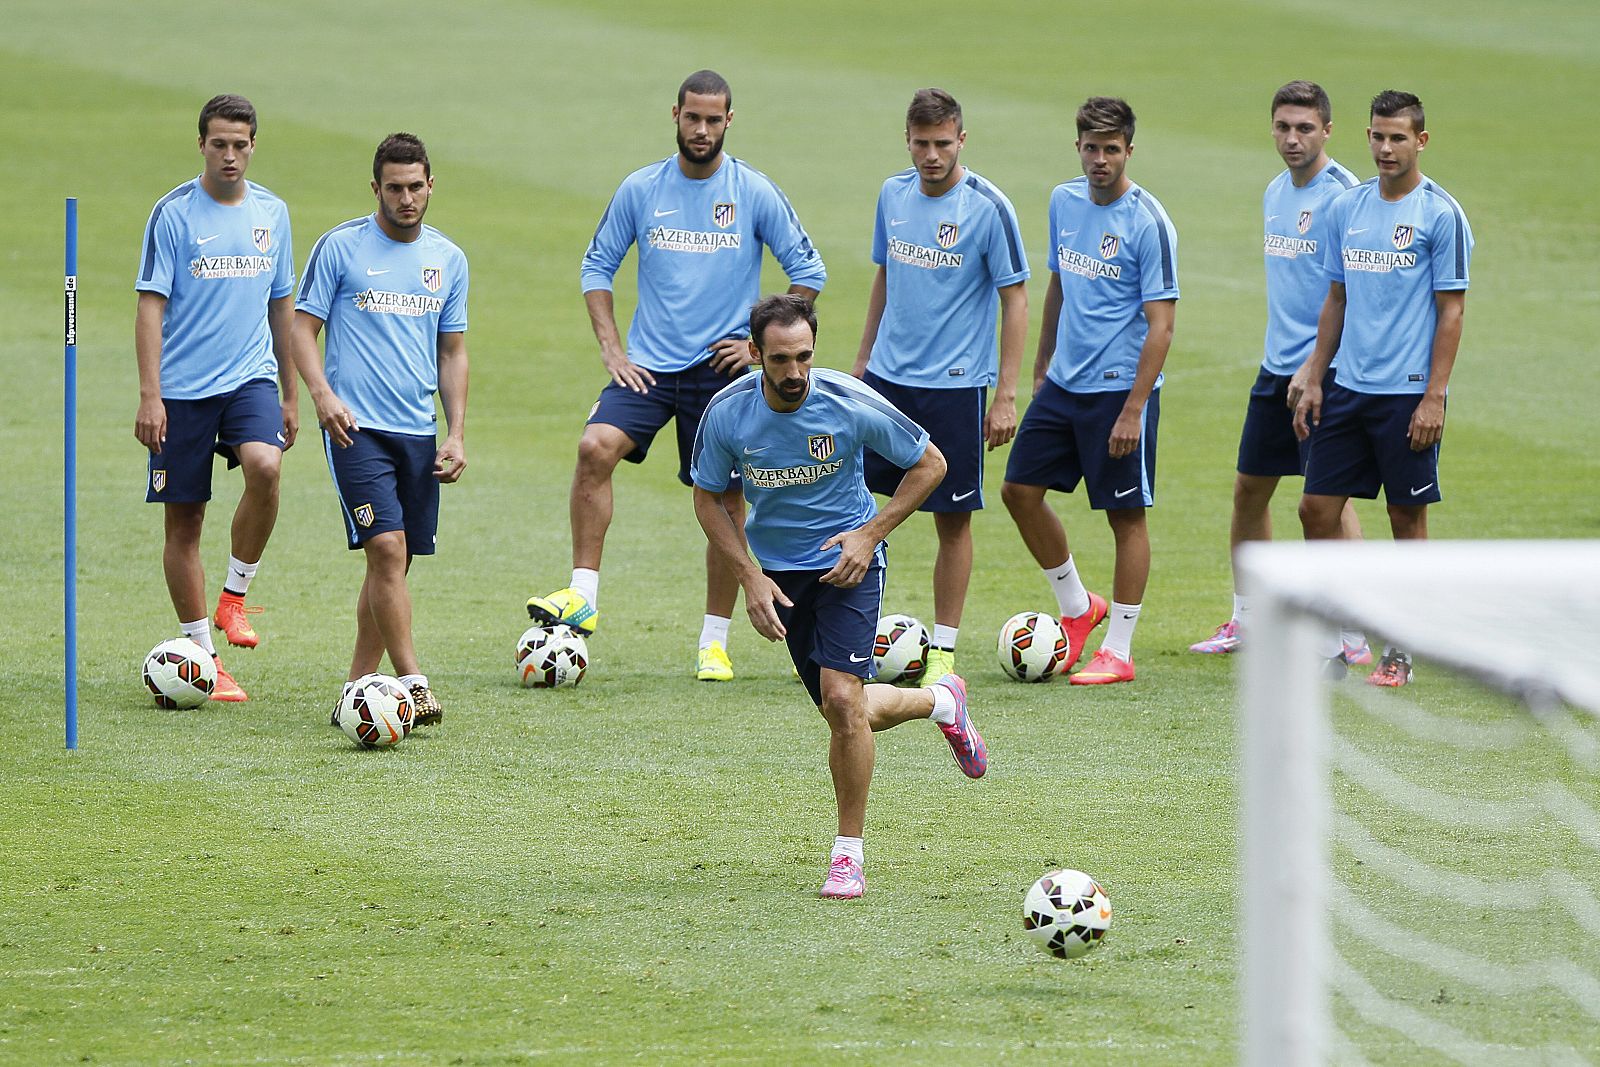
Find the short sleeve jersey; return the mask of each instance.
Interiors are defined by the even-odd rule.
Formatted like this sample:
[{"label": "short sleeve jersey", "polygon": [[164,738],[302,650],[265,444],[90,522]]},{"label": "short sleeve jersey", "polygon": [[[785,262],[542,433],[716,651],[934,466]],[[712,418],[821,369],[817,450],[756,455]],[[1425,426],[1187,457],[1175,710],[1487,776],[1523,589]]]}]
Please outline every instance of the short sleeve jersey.
[{"label": "short sleeve jersey", "polygon": [[275,378],[279,372],[268,322],[268,302],[294,292],[295,278],[289,215],[285,203],[263,187],[247,181],[244,201],[229,206],[215,201],[195,178],[172,190],[157,202],[146,225],[136,290],[165,296],[160,369],[162,397],[188,401],[230,393],[248,381]]},{"label": "short sleeve jersey", "polygon": [[791,282],[820,291],[827,280],[822,260],[786,197],[769,178],[740,160],[727,155],[715,174],[702,180],[685,177],[675,156],[633,172],[622,182],[603,215],[584,256],[580,272],[583,291],[608,290],[630,246],[637,246],[638,303],[627,334],[628,358],[649,371],[677,372],[706,360],[711,345],[724,339],[748,336],[748,311],[759,297],[763,245],[770,249]]},{"label": "short sleeve jersey", "polygon": [[1110,205],[1099,206],[1091,200],[1087,178],[1080,177],[1055,188],[1049,203],[1051,266],[1063,297],[1055,348],[1046,375],[1061,388],[1074,392],[1108,392],[1130,390],[1148,329],[1143,303],[1179,299],[1176,231],[1158,200],[1136,184]]},{"label": "short sleeve jersey", "polygon": [[1436,183],[1424,177],[1418,186],[1396,203],[1383,200],[1377,177],[1341,195],[1332,205],[1329,227],[1336,227],[1321,258],[1327,278],[1345,285],[1346,307],[1336,382],[1354,391],[1375,394],[1421,394],[1426,390],[1431,367],[1432,347],[1437,320],[1434,292],[1467,290],[1474,238],[1462,208]]},{"label": "short sleeve jersey", "polygon": [[878,198],[871,259],[885,269],[886,303],[868,365],[874,373],[895,383],[925,388],[970,388],[991,386],[996,379],[998,362],[996,330],[999,288],[1028,280],[1029,270],[1014,207],[997,187],[969,169],[959,182],[937,198],[922,193],[919,173],[912,167],[885,180]]},{"label": "short sleeve jersey", "polygon": [[870,448],[894,464],[908,468],[920,461],[929,440],[928,433],[868,386],[848,374],[825,368],[811,370],[809,392],[799,408],[791,412],[774,412],[762,392],[763,374],[751,372],[723,389],[709,402],[694,444],[692,478],[697,487],[717,494],[728,489],[733,469],[740,471],[743,495],[750,504],[745,529],[751,549],[764,568],[771,570],[828,570],[838,561],[840,549],[821,550],[822,543],[835,534],[863,526],[878,512],[863,475],[863,448]]},{"label": "short sleeve jersey", "polygon": [[381,230],[374,214],[345,222],[319,237],[308,258],[296,307],[326,322],[326,373],[331,386],[356,417],[359,426],[413,435],[434,435],[437,420],[433,396],[438,387],[438,334],[466,332],[469,277],[466,257],[457,246],[431,226],[423,225],[416,241],[396,243]]},{"label": "short sleeve jersey", "polygon": [[1329,288],[1327,278],[1321,267],[1319,251],[1328,241],[1328,207],[1342,192],[1359,184],[1356,178],[1338,162],[1330,160],[1304,187],[1296,187],[1288,170],[1281,172],[1267,187],[1263,197],[1264,251],[1268,310],[1263,368],[1274,375],[1293,375],[1315,348],[1318,319]]}]

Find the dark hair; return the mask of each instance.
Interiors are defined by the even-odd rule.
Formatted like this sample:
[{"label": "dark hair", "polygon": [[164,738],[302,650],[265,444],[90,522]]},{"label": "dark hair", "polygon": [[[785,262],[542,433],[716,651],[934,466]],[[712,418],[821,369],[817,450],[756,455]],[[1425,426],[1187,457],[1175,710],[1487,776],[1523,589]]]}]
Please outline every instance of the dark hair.
[{"label": "dark hair", "polygon": [[1384,90],[1372,99],[1370,117],[1395,117],[1409,112],[1415,131],[1420,132],[1426,129],[1423,105],[1418,97],[1408,92],[1393,90]]},{"label": "dark hair", "polygon": [[788,326],[803,321],[808,324],[815,338],[817,331],[817,321],[814,303],[810,299],[800,295],[786,293],[767,296],[752,306],[749,321],[751,338],[758,352],[763,350],[764,333],[771,325]]},{"label": "dark hair", "polygon": [[939,126],[954,119],[958,130],[963,129],[963,118],[961,106],[948,92],[938,88],[924,88],[916,91],[906,113],[906,125],[908,130],[913,126]]},{"label": "dark hair", "polygon": [[1325,90],[1316,83],[1304,80],[1294,80],[1279,88],[1272,98],[1271,114],[1275,114],[1280,106],[1298,106],[1316,109],[1324,126],[1331,122],[1331,103]]},{"label": "dark hair", "polygon": [[1104,133],[1120,132],[1127,144],[1132,145],[1135,128],[1135,116],[1130,106],[1121,98],[1101,97],[1090,97],[1079,109],[1076,115],[1076,126],[1079,136],[1088,132]]},{"label": "dark hair", "polygon": [[709,69],[703,69],[690,74],[679,87],[677,98],[678,107],[682,107],[688,93],[707,96],[720,96],[724,98],[725,109],[732,110],[731,88],[726,80],[718,73]]},{"label": "dark hair", "polygon": [[411,133],[399,132],[386,137],[377,148],[373,163],[373,181],[381,181],[381,172],[383,165],[388,163],[407,164],[419,163],[423,165],[425,177],[431,177],[431,168],[425,146],[421,140]]},{"label": "dark hair", "polygon": [[220,118],[227,121],[245,122],[249,124],[251,138],[254,139],[257,131],[257,114],[251,102],[245,97],[234,94],[219,94],[210,99],[203,107],[200,113],[198,125],[201,138],[207,137],[209,121],[213,118]]}]

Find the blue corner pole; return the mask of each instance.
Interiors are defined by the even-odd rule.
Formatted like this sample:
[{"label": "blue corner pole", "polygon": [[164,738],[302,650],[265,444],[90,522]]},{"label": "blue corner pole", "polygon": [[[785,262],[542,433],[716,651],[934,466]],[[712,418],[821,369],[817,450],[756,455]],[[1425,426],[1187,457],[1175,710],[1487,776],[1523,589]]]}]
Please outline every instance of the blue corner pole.
[{"label": "blue corner pole", "polygon": [[65,746],[70,751],[78,748],[78,701],[76,583],[77,576],[76,499],[77,290],[77,197],[68,197],[65,202],[65,353],[64,376],[64,568]]}]

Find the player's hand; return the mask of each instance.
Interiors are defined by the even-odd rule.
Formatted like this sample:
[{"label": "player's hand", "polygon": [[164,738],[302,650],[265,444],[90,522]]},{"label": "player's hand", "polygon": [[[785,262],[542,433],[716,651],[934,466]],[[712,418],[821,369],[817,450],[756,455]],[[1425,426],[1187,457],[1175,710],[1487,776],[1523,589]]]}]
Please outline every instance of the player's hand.
[{"label": "player's hand", "polygon": [[289,450],[297,439],[299,424],[298,403],[282,405],[282,411],[283,427],[282,431],[284,439],[283,451]]},{"label": "player's hand", "polygon": [[1299,402],[1306,390],[1310,377],[1306,370],[1304,365],[1293,374],[1286,388],[1286,401],[1288,408],[1292,411],[1298,407]]},{"label": "player's hand", "polygon": [[1014,399],[1008,400],[996,397],[992,402],[984,420],[983,431],[988,450],[993,450],[1009,443],[1015,436],[1018,423]]},{"label": "player's hand", "polygon": [[437,450],[434,463],[433,476],[442,483],[454,483],[461,477],[466,465],[463,440],[455,437],[447,437],[443,445]]},{"label": "player's hand", "polygon": [[833,567],[819,578],[820,582],[842,588],[853,588],[863,580],[873,559],[877,543],[876,539],[861,529],[854,529],[830,536],[820,547],[823,552],[837,546],[841,549],[840,558]]},{"label": "player's hand", "polygon": [[349,447],[352,442],[349,434],[358,431],[356,418],[346,405],[330,390],[322,395],[315,397],[314,401],[318,422],[336,446],[343,448]]},{"label": "player's hand", "polygon": [[136,414],[135,433],[136,439],[152,453],[160,454],[167,430],[167,418],[164,403],[159,397],[141,401]]},{"label": "player's hand", "polygon": [[743,583],[749,620],[756,631],[771,642],[783,639],[787,632],[777,612],[776,605],[781,604],[786,607],[793,607],[792,602],[772,579],[758,571],[753,578]]},{"label": "player's hand", "polygon": [[748,340],[740,338],[726,338],[712,344],[709,348],[711,368],[718,373],[730,376],[755,362]]},{"label": "player's hand", "polygon": [[608,373],[617,385],[641,394],[648,393],[649,387],[656,384],[654,377],[648,370],[633,364],[622,351],[602,352],[603,362]]},{"label": "player's hand", "polygon": [[1293,423],[1294,432],[1300,441],[1305,441],[1310,435],[1312,428],[1320,423],[1321,407],[1323,397],[1320,382],[1305,382],[1303,386],[1303,390],[1296,404]]},{"label": "player's hand", "polygon": [[1409,424],[1408,431],[1410,446],[1413,451],[1422,451],[1439,444],[1442,438],[1442,429],[1445,417],[1445,406],[1442,398],[1425,394],[1415,410]]},{"label": "player's hand", "polygon": [[1142,430],[1142,409],[1134,410],[1125,407],[1116,420],[1108,439],[1108,450],[1111,458],[1118,459],[1128,456],[1138,447]]}]

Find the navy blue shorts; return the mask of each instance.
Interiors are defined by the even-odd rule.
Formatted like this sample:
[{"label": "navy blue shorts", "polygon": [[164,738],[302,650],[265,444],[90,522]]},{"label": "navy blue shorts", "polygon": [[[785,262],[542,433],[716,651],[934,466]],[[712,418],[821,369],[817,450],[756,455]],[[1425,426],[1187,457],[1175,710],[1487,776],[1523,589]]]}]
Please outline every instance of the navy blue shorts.
[{"label": "navy blue shorts", "polygon": [[1139,445],[1128,455],[1117,460],[1109,456],[1109,436],[1130,392],[1070,393],[1047,379],[1029,405],[1012,444],[1005,477],[1008,482],[1045,487],[1069,493],[1084,481],[1092,509],[1110,510],[1153,506],[1160,389],[1151,392],[1143,412],[1143,426]]},{"label": "navy blue shorts", "polygon": [[285,446],[283,412],[276,383],[269,379],[254,379],[230,393],[193,400],[163,399],[167,417],[167,435],[160,454],[149,454],[147,502],[174,503],[207,502],[211,497],[211,478],[214,454],[225,457],[229,469],[240,465],[235,446],[258,441],[281,449]]},{"label": "navy blue shorts", "polygon": [[[984,442],[983,422],[987,398],[987,388],[933,389],[892,383],[868,371],[863,380],[909,418],[929,431],[931,439],[947,461],[947,474],[919,510],[930,512],[969,512],[983,509],[982,483]],[[892,496],[906,472],[869,449],[865,453],[864,473],[867,485],[873,493]]]},{"label": "navy blue shorts", "polygon": [[[610,425],[622,430],[636,446],[624,459],[633,463],[643,463],[656,433],[670,420],[675,420],[680,465],[678,476],[683,485],[693,485],[690,475],[694,440],[706,406],[714,395],[749,369],[740,367],[731,375],[718,373],[708,360],[679,372],[651,371],[657,382],[642,395],[611,381],[604,387],[586,423]],[[730,489],[737,489],[738,472],[734,471]]]},{"label": "navy blue shorts", "polygon": [[823,666],[869,680],[873,673],[872,653],[886,572],[885,550],[880,544],[875,565],[871,567],[859,585],[846,589],[819,582],[824,570],[764,571],[794,604],[789,609],[777,604],[778,614],[787,631],[786,642],[793,663],[813,701],[821,706],[820,672]]},{"label": "navy blue shorts", "polygon": [[[1310,436],[1304,443],[1299,440],[1293,429],[1293,410],[1287,406],[1287,389],[1292,376],[1275,374],[1262,367],[1251,391],[1240,441],[1236,468],[1239,474],[1267,477],[1304,475],[1310,451]],[[1333,385],[1335,371],[1331,367],[1323,377],[1324,393]]]},{"label": "navy blue shorts", "polygon": [[1442,498],[1438,482],[1438,445],[1418,452],[1411,449],[1408,434],[1410,421],[1422,398],[1420,394],[1385,395],[1360,393],[1335,384],[1324,392],[1320,422],[1312,440],[1304,490],[1307,494],[1375,499],[1381,486],[1390,505],[1416,506],[1438,502]]},{"label": "navy blue shorts", "polygon": [[379,533],[404,531],[410,555],[430,555],[435,552],[440,485],[433,473],[437,447],[436,437],[362,429],[350,434],[352,445],[338,449],[324,431],[324,446],[345,521],[349,547],[354,550]]}]

